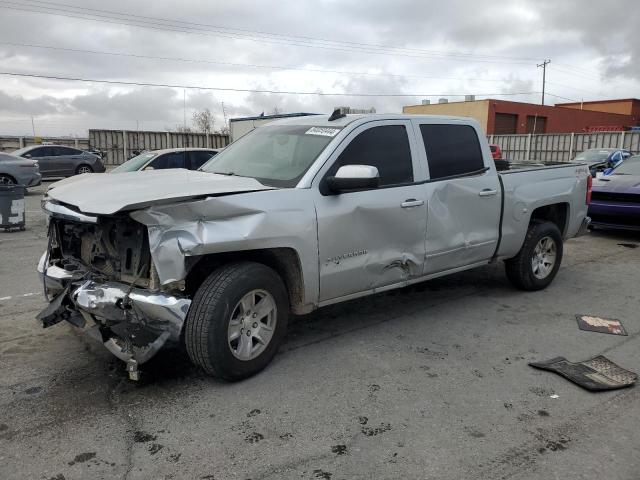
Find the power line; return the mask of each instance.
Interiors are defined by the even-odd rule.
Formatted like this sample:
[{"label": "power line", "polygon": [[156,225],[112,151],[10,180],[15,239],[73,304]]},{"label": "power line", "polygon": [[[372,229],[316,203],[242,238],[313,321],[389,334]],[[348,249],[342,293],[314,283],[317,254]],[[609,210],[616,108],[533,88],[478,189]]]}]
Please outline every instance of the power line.
[{"label": "power line", "polygon": [[237,67],[243,67],[265,69],[299,71],[317,73],[328,73],[344,75],[363,76],[373,76],[407,78],[436,79],[441,80],[476,81],[491,82],[504,82],[504,79],[493,79],[464,77],[442,77],[413,74],[400,74],[378,73],[322,69],[304,68],[289,66],[250,64],[217,61],[202,59],[194,59],[178,57],[167,57],[133,53],[127,52],[114,52],[83,49],[45,45],[0,41],[0,45],[45,49],[98,55],[128,57],[133,58],[198,63]]},{"label": "power line", "polygon": [[133,20],[105,15],[80,12],[74,10],[54,9],[45,6],[16,4],[5,0],[0,6],[7,9],[66,17],[120,25],[133,26],[155,30],[168,31],[206,36],[220,37],[257,42],[261,44],[265,42],[291,46],[339,51],[392,56],[399,56],[413,58],[427,58],[448,61],[463,61],[468,62],[471,58],[476,62],[499,64],[527,64],[527,61],[503,61],[469,57],[460,57],[450,56],[456,54],[411,54],[400,51],[389,51],[370,47],[364,48],[346,45],[342,47],[309,43],[303,43],[286,40],[265,38],[257,38],[235,33],[205,31],[191,27],[184,27],[151,22],[143,20]]},{"label": "power line", "polygon": [[[413,78],[439,80],[450,80],[476,82],[485,82],[504,83],[505,79],[478,78],[468,77],[442,77],[413,74],[396,74],[348,71],[325,69],[303,68],[291,66],[273,65],[249,64],[177,57],[167,57],[133,53],[129,52],[116,52],[92,50],[46,45],[0,41],[0,45],[41,49],[96,55],[113,56],[141,59],[209,64],[215,65],[237,67],[289,71],[297,71],[315,73],[325,73],[356,76],[367,76],[401,78]],[[547,81],[547,84],[582,92],[597,95],[597,93],[592,91],[565,84]]]},{"label": "power line", "polygon": [[[228,27],[224,26],[157,17],[146,16],[129,12],[121,12],[110,10],[98,9],[62,3],[39,0],[25,0],[32,4],[41,4],[54,6],[53,8],[65,7],[80,11],[80,13],[91,12],[97,12],[111,16],[115,15],[123,17],[127,20],[132,16],[148,20],[167,23],[171,25],[182,24],[188,28],[201,27],[208,29],[220,30],[239,35],[244,35],[276,37],[288,40],[319,42],[336,45],[349,45],[353,46],[379,49],[409,51],[434,55],[465,57],[478,57],[525,61],[537,60],[533,58],[456,52],[446,52],[397,46],[338,40],[307,36],[286,34],[253,30]],[[52,9],[52,7],[32,6],[36,7]]]},{"label": "power line", "polygon": [[[448,93],[432,94],[405,94],[363,93],[341,92],[317,92],[287,91],[263,89],[251,89],[218,87],[189,85],[171,84],[125,81],[115,80],[94,79],[75,77],[33,74],[14,72],[0,71],[0,75],[29,78],[35,78],[82,82],[151,87],[221,91],[233,92],[299,95],[334,96],[370,97],[463,97],[469,94],[452,94]],[[483,93],[474,95],[486,97],[503,96],[532,95],[540,92],[520,92],[518,93]]]},{"label": "power line", "polygon": [[577,102],[578,100],[571,98],[566,97],[550,93],[551,92],[546,92],[546,95],[549,96],[562,99],[567,100],[574,102]]}]

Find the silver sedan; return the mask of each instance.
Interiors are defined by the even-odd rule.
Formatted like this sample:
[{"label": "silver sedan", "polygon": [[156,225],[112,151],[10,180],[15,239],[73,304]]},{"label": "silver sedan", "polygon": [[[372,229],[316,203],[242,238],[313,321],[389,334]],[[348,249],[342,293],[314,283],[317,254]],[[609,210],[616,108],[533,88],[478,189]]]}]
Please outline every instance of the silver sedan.
[{"label": "silver sedan", "polygon": [[70,147],[57,145],[31,145],[15,151],[14,150],[13,155],[35,160],[39,161],[41,174],[45,177],[66,177],[78,174],[89,173],[100,173],[105,172],[105,168],[99,156],[94,154]]},{"label": "silver sedan", "polygon": [[19,184],[28,187],[32,187],[40,185],[42,178],[39,169],[39,165],[37,161],[23,158],[8,154],[0,153],[0,185],[13,184]]}]

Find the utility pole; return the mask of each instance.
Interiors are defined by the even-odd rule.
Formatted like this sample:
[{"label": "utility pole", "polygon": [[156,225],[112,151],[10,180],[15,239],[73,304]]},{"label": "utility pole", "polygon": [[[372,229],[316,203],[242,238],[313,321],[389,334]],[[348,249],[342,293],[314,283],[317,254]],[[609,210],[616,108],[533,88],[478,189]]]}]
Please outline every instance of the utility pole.
[{"label": "utility pole", "polygon": [[33,137],[35,138],[36,134],[35,136],[35,131],[34,120],[33,115],[31,115],[31,119],[32,127]]},{"label": "utility pole", "polygon": [[542,67],[543,69],[543,77],[542,96],[542,104],[544,107],[545,96],[546,76],[546,68],[547,64],[551,63],[551,59],[545,59],[542,64],[538,64],[537,67]]},{"label": "utility pole", "polygon": [[227,127],[227,122],[226,113],[224,105],[224,102],[221,102],[223,116],[225,128]]}]

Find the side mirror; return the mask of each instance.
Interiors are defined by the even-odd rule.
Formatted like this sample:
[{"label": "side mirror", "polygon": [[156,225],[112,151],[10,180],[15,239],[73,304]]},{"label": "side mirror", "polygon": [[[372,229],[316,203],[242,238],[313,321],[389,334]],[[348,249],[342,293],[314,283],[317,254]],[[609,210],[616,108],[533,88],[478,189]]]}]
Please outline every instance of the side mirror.
[{"label": "side mirror", "polygon": [[377,168],[369,165],[347,165],[339,168],[335,176],[326,178],[327,185],[332,192],[339,193],[346,191],[374,188],[378,187],[380,182],[379,173]]},{"label": "side mirror", "polygon": [[147,166],[143,168],[143,171],[147,171],[154,170],[154,167],[152,166]]},{"label": "side mirror", "polygon": [[32,157],[32,155],[28,153],[26,154],[22,157],[29,159],[33,158]]}]

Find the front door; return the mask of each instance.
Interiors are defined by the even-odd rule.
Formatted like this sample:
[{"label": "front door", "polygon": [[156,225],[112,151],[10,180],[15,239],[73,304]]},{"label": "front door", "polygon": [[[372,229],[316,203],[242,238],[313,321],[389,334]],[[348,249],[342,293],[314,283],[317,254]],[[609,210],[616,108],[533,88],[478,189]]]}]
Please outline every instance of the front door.
[{"label": "front door", "polygon": [[[365,124],[354,130],[341,144],[329,160],[316,190],[315,202],[318,226],[320,285],[320,303],[344,296],[403,282],[422,273],[425,251],[426,207],[423,186],[414,183],[416,173],[419,169],[415,162],[415,142],[409,121],[378,121]],[[370,165],[378,168],[381,186],[373,189],[335,194],[326,189],[325,179],[335,174],[339,167],[345,165]]]},{"label": "front door", "polygon": [[52,147],[48,146],[42,146],[29,151],[31,158],[38,161],[41,174],[45,177],[54,177],[60,174],[59,167],[56,162]]},{"label": "front door", "polygon": [[428,206],[426,237],[426,251],[425,274],[433,274],[490,260],[494,253],[498,242],[501,205],[501,188],[494,168],[488,168],[492,161],[488,147],[484,155],[479,140],[480,132],[470,125],[460,124],[443,124],[415,122],[425,150],[430,180],[423,186]]}]

